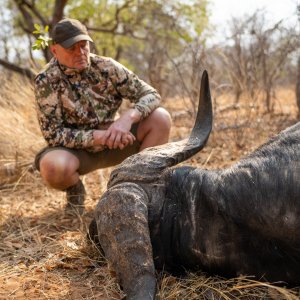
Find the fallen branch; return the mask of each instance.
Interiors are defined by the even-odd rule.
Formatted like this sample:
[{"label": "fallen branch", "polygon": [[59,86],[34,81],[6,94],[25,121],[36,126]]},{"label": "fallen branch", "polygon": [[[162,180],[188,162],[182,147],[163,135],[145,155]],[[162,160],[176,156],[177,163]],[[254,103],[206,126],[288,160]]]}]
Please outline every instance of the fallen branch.
[{"label": "fallen branch", "polygon": [[2,59],[0,59],[0,64],[4,67],[8,69],[26,76],[27,77],[31,80],[33,80],[35,78],[36,74],[34,71],[28,68],[24,68],[17,65],[9,62]]}]

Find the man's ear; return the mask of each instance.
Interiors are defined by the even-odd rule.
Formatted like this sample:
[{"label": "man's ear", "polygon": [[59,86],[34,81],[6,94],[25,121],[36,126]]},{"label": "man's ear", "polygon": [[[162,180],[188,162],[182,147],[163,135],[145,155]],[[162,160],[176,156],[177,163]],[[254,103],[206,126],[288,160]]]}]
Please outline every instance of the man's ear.
[{"label": "man's ear", "polygon": [[56,53],[57,49],[56,51],[56,46],[54,45],[50,45],[50,50],[55,58],[56,56],[57,58],[57,51]]}]

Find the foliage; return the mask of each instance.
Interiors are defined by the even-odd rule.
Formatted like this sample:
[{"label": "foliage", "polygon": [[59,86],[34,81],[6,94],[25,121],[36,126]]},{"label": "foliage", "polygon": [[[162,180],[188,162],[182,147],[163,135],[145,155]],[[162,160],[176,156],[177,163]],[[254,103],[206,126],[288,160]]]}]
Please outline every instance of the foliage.
[{"label": "foliage", "polygon": [[[22,28],[24,33],[30,33],[35,29],[33,24],[41,24],[41,26],[49,26],[50,30],[54,24],[54,15],[59,13],[63,16],[77,18],[87,25],[95,41],[100,53],[109,51],[111,56],[115,56],[116,52],[119,47],[127,44],[136,40],[145,40],[150,34],[154,34],[159,38],[164,38],[169,35],[171,40],[178,42],[181,40],[191,41],[193,36],[201,34],[207,24],[207,12],[206,8],[207,4],[207,0],[193,0],[183,3],[178,0],[123,0],[119,1],[109,0],[96,1],[90,0],[48,1],[44,0],[38,1],[25,1],[15,0],[14,3],[9,2],[9,9],[16,9],[15,24]],[[58,6],[56,2],[64,2],[65,5]],[[63,10],[60,12],[56,11],[59,9]]]},{"label": "foliage", "polygon": [[45,49],[51,44],[52,38],[50,38],[48,34],[49,28],[49,26],[45,26],[45,28],[44,28],[38,24],[34,24],[34,26],[36,29],[37,30],[33,31],[33,34],[38,34],[37,40],[35,42],[32,47],[33,50],[38,50]]},{"label": "foliage", "polygon": [[[28,66],[31,61],[44,63],[50,60],[52,55],[47,46],[50,42],[48,34],[56,23],[65,16],[78,19],[86,25],[94,41],[92,51],[100,55],[114,57],[156,88],[164,98],[171,95],[177,95],[189,98],[192,103],[197,99],[199,76],[204,67],[216,78],[214,84],[233,89],[237,103],[244,92],[249,93],[251,98],[255,98],[254,92],[259,90],[265,92],[267,109],[271,110],[273,104],[269,101],[280,78],[291,83],[295,80],[296,69],[291,56],[297,54],[299,28],[285,27],[284,23],[267,24],[263,12],[256,12],[252,15],[245,15],[239,20],[232,19],[232,29],[224,44],[218,43],[208,49],[206,40],[209,32],[209,0],[43,0],[2,0],[5,13],[0,13],[4,31],[0,34],[1,56],[7,60],[13,56],[15,64]],[[11,22],[5,22],[3,16],[9,16]],[[25,43],[29,44],[28,49],[23,47]],[[296,12],[300,16],[299,4]],[[39,30],[34,25],[39,24]],[[33,48],[39,51],[32,52]],[[42,31],[47,28],[48,32]]]},{"label": "foliage", "polygon": [[48,34],[52,29],[56,22],[65,16],[78,19],[86,25],[94,41],[95,52],[101,55],[113,57],[129,67],[155,85],[171,70],[167,57],[175,58],[182,53],[185,45],[203,33],[208,23],[207,0],[190,0],[185,2],[178,0],[74,0],[51,1],[43,0],[38,1],[28,0],[7,1],[8,8],[15,12],[13,16],[15,27],[19,29],[19,34],[27,35],[33,44],[36,34],[38,36],[31,49],[41,50],[47,62],[51,57],[48,47],[50,40]]},{"label": "foliage", "polygon": [[268,111],[273,111],[274,105],[271,99],[275,92],[275,85],[280,77],[283,77],[286,64],[289,63],[289,57],[299,46],[299,40],[298,35],[293,28],[286,28],[281,21],[274,24],[268,24],[264,16],[264,11],[258,10],[251,15],[247,15],[242,18],[232,20],[230,31],[230,39],[231,45],[223,48],[219,53],[223,65],[226,65],[226,72],[233,87],[236,99],[236,103],[238,103],[243,92],[247,92],[253,101],[257,97],[259,92],[263,92],[265,96],[265,106]]}]

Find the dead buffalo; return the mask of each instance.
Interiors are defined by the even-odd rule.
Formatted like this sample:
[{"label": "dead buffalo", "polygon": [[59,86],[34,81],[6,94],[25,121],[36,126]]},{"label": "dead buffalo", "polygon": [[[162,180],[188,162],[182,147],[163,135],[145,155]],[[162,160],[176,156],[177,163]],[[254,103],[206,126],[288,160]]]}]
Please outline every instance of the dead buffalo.
[{"label": "dead buffalo", "polygon": [[95,218],[90,227],[90,234],[99,241],[109,262],[115,270],[128,299],[154,299],[156,290],[155,267],[173,272],[179,272],[186,269],[203,271],[224,276],[253,275],[262,280],[286,282],[295,285],[300,285],[300,123],[285,130],[248,156],[229,168],[221,170],[206,170],[189,166],[170,168],[192,156],[203,148],[209,136],[212,126],[212,106],[207,72],[203,72],[198,112],[194,128],[189,138],[185,140],[147,149],[128,158],[111,173],[107,190],[100,199],[95,211]]}]

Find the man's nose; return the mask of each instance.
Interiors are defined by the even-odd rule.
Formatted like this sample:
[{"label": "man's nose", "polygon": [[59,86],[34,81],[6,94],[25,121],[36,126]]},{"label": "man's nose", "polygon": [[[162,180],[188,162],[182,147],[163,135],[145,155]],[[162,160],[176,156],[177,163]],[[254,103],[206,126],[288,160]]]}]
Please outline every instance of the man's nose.
[{"label": "man's nose", "polygon": [[85,52],[84,48],[78,46],[78,47],[75,48],[76,55],[77,54],[84,54]]},{"label": "man's nose", "polygon": [[85,49],[83,47],[79,47],[81,55],[82,54],[84,54],[85,53]]}]

